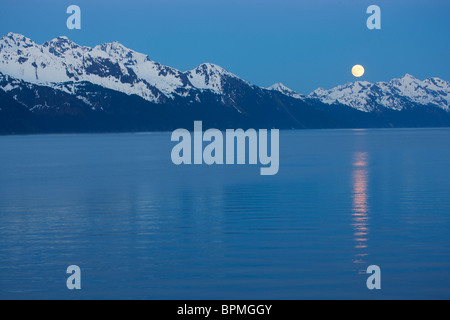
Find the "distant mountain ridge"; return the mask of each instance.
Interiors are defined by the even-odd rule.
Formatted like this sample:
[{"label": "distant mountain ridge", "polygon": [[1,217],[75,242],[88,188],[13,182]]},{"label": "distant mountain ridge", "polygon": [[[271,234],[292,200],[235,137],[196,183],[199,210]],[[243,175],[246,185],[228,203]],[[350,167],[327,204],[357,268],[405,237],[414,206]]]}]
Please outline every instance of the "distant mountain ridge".
[{"label": "distant mountain ridge", "polygon": [[396,110],[402,110],[412,103],[434,106],[450,111],[450,82],[437,78],[429,78],[423,81],[417,79],[411,75],[407,74],[399,79],[393,79],[388,82],[382,82],[372,83],[365,81],[359,81],[343,85],[327,90],[321,88],[317,89],[308,95],[308,98],[316,99],[328,104],[339,103],[362,111],[369,112],[381,107]]},{"label": "distant mountain ridge", "polygon": [[328,90],[319,88],[308,95],[300,94],[279,83],[267,88],[256,86],[214,64],[204,63],[192,70],[183,72],[150,60],[148,56],[129,49],[117,42],[103,44],[90,48],[73,43],[66,37],[59,37],[39,45],[21,34],[10,33],[0,39],[0,133],[131,131],[169,130],[182,126],[190,126],[194,120],[203,120],[205,125],[219,128],[250,127],[290,129],[313,128],[392,127],[401,126],[450,126],[450,83],[434,77],[421,81],[409,75],[386,82],[371,83],[362,81],[347,84]]}]

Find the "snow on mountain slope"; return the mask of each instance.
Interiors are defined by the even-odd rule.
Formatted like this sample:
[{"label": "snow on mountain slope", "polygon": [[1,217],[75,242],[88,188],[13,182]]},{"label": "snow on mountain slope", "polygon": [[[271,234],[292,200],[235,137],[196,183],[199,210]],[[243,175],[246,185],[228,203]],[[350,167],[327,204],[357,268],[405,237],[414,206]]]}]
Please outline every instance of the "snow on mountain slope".
[{"label": "snow on mountain slope", "polygon": [[410,104],[415,103],[423,105],[431,105],[450,111],[450,83],[438,78],[429,78],[423,81],[407,74],[400,79],[393,79],[388,82],[380,82],[372,83],[365,81],[359,81],[343,85],[327,90],[321,88],[317,89],[308,95],[308,98],[317,99],[324,103],[330,104],[337,103],[343,104],[362,111],[369,112],[379,107],[389,108],[396,110],[402,110]]},{"label": "snow on mountain slope", "polygon": [[185,97],[191,89],[211,90],[218,94],[224,94],[223,85],[230,78],[239,79],[239,78],[220,67],[209,63],[203,64],[191,71],[183,72],[150,60],[146,55],[131,50],[116,42],[98,45],[93,48],[80,46],[72,42],[66,37],[59,37],[40,45],[20,34],[10,33],[0,39],[0,72],[28,82],[51,86],[56,83],[86,81],[111,89],[129,94],[136,94],[147,100],[155,102],[164,102],[163,95],[167,98],[172,98],[176,95]]},{"label": "snow on mountain slope", "polygon": [[[108,57],[122,63],[126,68],[130,68],[136,75],[140,79],[147,81],[151,85],[157,88],[169,97],[173,97],[174,92],[179,94],[182,92],[181,88],[186,89],[190,89],[194,88],[187,78],[186,74],[175,69],[150,60],[147,56],[129,49],[117,42],[115,42],[96,46],[93,50],[100,56],[105,52],[108,56]],[[126,73],[126,69],[121,71]]]},{"label": "snow on mountain slope", "polygon": [[277,91],[282,93],[288,96],[298,99],[304,100],[305,98],[305,96],[301,94],[299,94],[291,89],[287,87],[281,83],[277,83],[267,88],[267,90]]},{"label": "snow on mountain slope", "polygon": [[199,89],[207,90],[211,90],[218,94],[225,94],[224,90],[224,86],[227,80],[231,78],[232,79],[238,80],[250,86],[251,84],[243,80],[219,66],[211,63],[204,63],[196,68],[185,73],[191,83],[195,87]]},{"label": "snow on mountain slope", "polygon": [[141,64],[145,58],[129,49],[125,55],[125,48],[115,44],[100,46],[94,48],[82,47],[72,42],[66,37],[59,37],[40,45],[21,35],[11,33],[0,39],[0,72],[31,83],[50,85],[57,83],[72,81],[86,81],[129,94],[136,94],[150,101],[158,101],[161,95],[158,89],[143,79],[138,78],[133,69],[129,67],[133,62]]}]

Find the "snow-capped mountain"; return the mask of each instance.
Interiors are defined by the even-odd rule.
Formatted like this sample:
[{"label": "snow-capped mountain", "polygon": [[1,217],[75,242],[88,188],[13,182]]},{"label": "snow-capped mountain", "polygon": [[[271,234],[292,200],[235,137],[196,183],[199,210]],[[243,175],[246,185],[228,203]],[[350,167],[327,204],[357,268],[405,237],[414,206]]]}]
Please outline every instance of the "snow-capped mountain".
[{"label": "snow-capped mountain", "polygon": [[381,107],[396,110],[402,110],[412,104],[426,105],[438,107],[448,111],[450,110],[450,82],[437,78],[429,78],[422,81],[408,74],[398,79],[393,79],[388,82],[380,82],[372,83],[365,81],[359,81],[343,85],[327,90],[321,88],[317,89],[308,95],[308,98],[317,99],[324,103],[329,104],[337,103],[349,106],[358,110],[368,112]]},{"label": "snow-capped mountain", "polygon": [[73,43],[66,37],[59,37],[40,45],[22,35],[10,33],[0,39],[0,134],[59,132],[98,132],[172,130],[182,127],[187,128],[196,120],[202,120],[205,128],[277,128],[282,129],[323,128],[405,127],[428,126],[450,126],[450,83],[434,77],[421,81],[409,75],[385,83],[354,82],[328,90],[318,89],[307,96],[298,93],[279,83],[267,88],[257,87],[214,64],[204,63],[192,70],[183,72],[150,60],[148,56],[129,49],[117,42],[103,44],[90,48]]},{"label": "snow-capped mountain", "polygon": [[[219,95],[239,111],[240,107],[235,104],[236,93],[243,90],[262,89],[243,80],[219,66],[209,63],[204,63],[192,70],[183,72],[150,60],[148,56],[130,49],[117,42],[98,45],[93,48],[78,45],[64,36],[56,38],[41,45],[20,34],[10,33],[0,39],[0,73],[31,83],[67,90],[61,83],[87,82],[130,95],[135,94],[148,101],[163,104],[178,97],[199,98],[198,92],[207,91]],[[264,90],[280,92],[286,96],[304,101],[306,97],[327,104],[339,103],[366,112],[382,107],[395,110],[401,110],[413,103],[440,107],[445,110],[450,110],[450,83],[438,78],[431,78],[421,81],[408,74],[403,77],[386,82],[371,83],[364,81],[350,83],[327,90],[320,88],[306,96],[298,93],[279,83]]]},{"label": "snow-capped mountain", "polygon": [[[102,44],[93,48],[81,46],[71,41],[66,37],[59,37],[40,45],[20,34],[10,33],[0,39],[0,72],[31,83],[52,86],[56,83],[85,81],[128,94],[135,94],[151,102],[163,103],[176,96],[185,96],[192,90],[202,90],[206,89],[218,94],[225,94],[223,88],[229,79],[235,80],[239,78],[220,67],[209,63],[205,63],[190,71],[183,72],[150,60],[148,56],[129,49],[117,42]],[[248,85],[245,81],[240,80]]]},{"label": "snow-capped mountain", "polygon": [[250,86],[251,84],[243,80],[219,66],[211,63],[204,63],[194,69],[184,73],[192,85],[194,87],[198,89],[203,89],[210,90],[218,94],[225,94],[224,88],[226,79],[232,79],[240,81]]},{"label": "snow-capped mountain", "polygon": [[267,88],[268,90],[277,91],[283,93],[283,94],[297,99],[301,99],[303,100],[305,99],[305,95],[301,94],[298,93],[282,84],[283,83],[277,83]]}]

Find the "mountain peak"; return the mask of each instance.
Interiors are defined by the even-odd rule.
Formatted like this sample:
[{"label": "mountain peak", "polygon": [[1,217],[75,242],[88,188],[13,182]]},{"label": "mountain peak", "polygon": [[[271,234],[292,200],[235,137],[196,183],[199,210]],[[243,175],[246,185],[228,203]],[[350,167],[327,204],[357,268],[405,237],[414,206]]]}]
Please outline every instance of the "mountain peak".
[{"label": "mountain peak", "polygon": [[30,39],[21,34],[10,32],[5,36],[3,36],[0,40],[1,41],[9,46],[27,47],[35,45],[35,43]]},{"label": "mountain peak", "polygon": [[43,46],[46,47],[48,46],[53,47],[61,47],[65,46],[70,47],[74,45],[78,47],[78,45],[71,41],[68,37],[64,36],[60,36],[44,43]]},{"label": "mountain peak", "polygon": [[13,38],[24,38],[26,37],[21,34],[16,33],[12,32],[8,32],[6,36],[6,37]]},{"label": "mountain peak", "polygon": [[60,57],[64,56],[67,51],[72,51],[76,49],[81,47],[77,44],[71,41],[68,37],[64,36],[59,36],[47,42],[46,42],[41,46],[44,48],[48,48],[48,52],[56,56]]},{"label": "mountain peak", "polygon": [[198,66],[198,67],[191,71],[195,71],[197,73],[205,73],[210,74],[210,75],[215,73],[222,74],[231,74],[223,68],[215,64],[211,63],[203,63]]},{"label": "mountain peak", "polygon": [[406,74],[399,78],[395,78],[390,81],[392,83],[399,83],[404,85],[407,84],[415,82],[419,82],[421,81],[412,75],[407,73]]},{"label": "mountain peak", "polygon": [[416,78],[412,75],[407,73],[401,78],[404,79],[410,79],[415,80],[418,78]]},{"label": "mountain peak", "polygon": [[147,55],[139,53],[133,50],[126,47],[122,44],[117,41],[113,41],[115,42],[106,43],[95,46],[92,50],[100,51],[106,53],[106,55],[110,57],[118,60],[125,61],[128,63],[135,64],[141,63],[149,60]]},{"label": "mountain peak", "polygon": [[212,91],[218,94],[223,94],[223,86],[231,79],[236,79],[249,86],[252,85],[221,67],[215,64],[211,63],[203,63],[199,65],[199,66],[192,70],[185,72],[185,74],[194,87],[201,89],[207,89]]},{"label": "mountain peak", "polygon": [[222,82],[224,74],[225,75],[229,73],[226,70],[219,66],[211,63],[203,63],[194,69],[186,72],[186,74],[190,82],[196,87],[200,89],[208,89],[213,91],[216,93],[222,93]]},{"label": "mountain peak", "polygon": [[289,88],[280,82],[279,82],[267,88],[267,90],[277,91],[282,93],[285,95],[295,98],[303,99],[304,97],[304,95],[299,94],[293,90]]},{"label": "mountain peak", "polygon": [[277,83],[276,83],[266,89],[272,90],[281,91],[287,90],[285,91],[294,91],[284,85],[283,83],[279,82]]},{"label": "mountain peak", "polygon": [[406,74],[400,78],[395,78],[389,81],[388,84],[392,86],[405,88],[406,87],[412,87],[410,86],[417,87],[421,82],[421,81],[408,73]]}]

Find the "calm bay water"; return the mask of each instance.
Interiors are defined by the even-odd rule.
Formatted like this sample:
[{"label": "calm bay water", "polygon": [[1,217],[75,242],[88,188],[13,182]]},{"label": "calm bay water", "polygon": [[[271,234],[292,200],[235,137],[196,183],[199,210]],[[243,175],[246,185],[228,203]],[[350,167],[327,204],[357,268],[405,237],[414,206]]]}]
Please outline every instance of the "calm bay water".
[{"label": "calm bay water", "polygon": [[[285,131],[280,133],[280,172],[274,176],[259,176],[259,165],[175,166],[170,159],[171,148],[170,133],[13,136],[0,136],[0,299],[40,298],[75,299],[93,298],[180,299],[243,299],[450,298],[450,129],[375,129],[371,130],[329,130]],[[82,274],[82,289],[71,291],[66,288],[66,267],[73,264],[80,266]],[[381,290],[366,289],[366,267],[372,264],[381,266]]]}]

